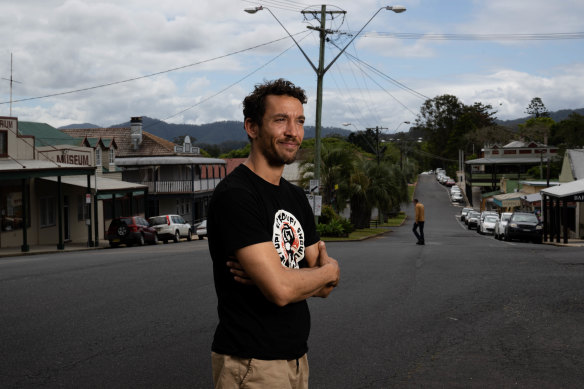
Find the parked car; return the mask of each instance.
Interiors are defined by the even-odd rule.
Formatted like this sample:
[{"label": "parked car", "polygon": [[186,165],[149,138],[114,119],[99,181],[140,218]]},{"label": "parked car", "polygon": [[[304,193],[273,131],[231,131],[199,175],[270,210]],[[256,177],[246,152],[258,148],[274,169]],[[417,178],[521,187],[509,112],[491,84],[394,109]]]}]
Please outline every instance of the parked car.
[{"label": "parked car", "polygon": [[456,183],[452,178],[448,178],[446,182],[445,181],[445,185],[451,187],[455,185],[456,185]]},{"label": "parked car", "polygon": [[535,214],[531,213],[518,212],[514,212],[511,216],[505,228],[505,240],[509,241],[513,239],[526,240],[530,240],[536,243],[542,243],[542,238],[543,226]]},{"label": "parked car", "polygon": [[479,219],[480,217],[480,213],[475,211],[470,211],[467,215],[465,219],[465,221],[469,230],[473,228],[477,228]]},{"label": "parked car", "polygon": [[192,240],[192,230],[191,225],[184,220],[182,216],[169,214],[165,215],[155,216],[148,219],[150,224],[157,232],[159,239],[163,241],[166,245],[171,238],[176,243],[178,243],[182,237],[190,241]]},{"label": "parked car", "polygon": [[459,202],[464,202],[464,198],[461,192],[456,192],[455,193],[451,195],[451,201],[461,203]]},{"label": "parked car", "polygon": [[483,232],[482,231],[481,227],[485,217],[490,215],[495,216],[498,218],[498,213],[494,211],[484,211],[482,212],[481,213],[478,221],[477,230],[477,231],[479,234]]},{"label": "parked car", "polygon": [[199,239],[202,239],[207,236],[207,221],[206,219],[204,220],[196,226],[195,230],[195,234],[197,235]]},{"label": "parked car", "polygon": [[116,247],[121,244],[128,246],[135,244],[144,245],[146,242],[150,244],[158,244],[158,236],[155,229],[151,227],[147,221],[143,217],[137,216],[131,216],[129,217],[124,217],[114,218],[111,222],[108,229],[106,237],[111,247]]},{"label": "parked car", "polygon": [[461,210],[460,219],[461,221],[465,221],[465,219],[467,215],[470,211],[473,211],[473,208],[466,208],[466,207]]},{"label": "parked car", "polygon": [[492,215],[487,215],[482,222],[480,226],[480,233],[483,234],[494,234],[494,230],[495,226],[499,219],[498,216]]},{"label": "parked car", "polygon": [[512,214],[511,212],[505,212],[501,214],[501,217],[497,223],[496,223],[494,231],[494,236],[495,238],[500,240],[504,238],[505,232],[505,225],[506,227],[508,221]]}]

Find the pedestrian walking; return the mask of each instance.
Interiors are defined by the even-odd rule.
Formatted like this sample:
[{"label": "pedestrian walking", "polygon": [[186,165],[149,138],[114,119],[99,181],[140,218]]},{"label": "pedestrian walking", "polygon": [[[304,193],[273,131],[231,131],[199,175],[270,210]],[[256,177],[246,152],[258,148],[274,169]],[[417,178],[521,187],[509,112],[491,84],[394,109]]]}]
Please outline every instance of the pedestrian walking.
[{"label": "pedestrian walking", "polygon": [[319,241],[313,214],[303,190],[282,178],[284,166],[294,161],[304,135],[304,117],[303,105],[307,101],[304,90],[285,80],[280,79],[259,85],[243,101],[244,127],[251,144],[250,156],[218,185],[210,201],[208,219],[208,242],[213,264],[214,279],[218,302],[219,321],[212,344],[212,367],[215,388],[308,388],[308,376],[307,341],[310,328],[310,315],[306,300],[310,297],[327,297],[339,282],[340,272],[337,261],[328,256],[324,242]]},{"label": "pedestrian walking", "polygon": [[[418,240],[416,244],[421,245],[425,245],[424,232],[424,226],[425,220],[424,209],[424,205],[416,198],[414,199],[415,213],[415,221],[413,227],[413,232]],[[419,233],[418,231],[419,228]]]}]

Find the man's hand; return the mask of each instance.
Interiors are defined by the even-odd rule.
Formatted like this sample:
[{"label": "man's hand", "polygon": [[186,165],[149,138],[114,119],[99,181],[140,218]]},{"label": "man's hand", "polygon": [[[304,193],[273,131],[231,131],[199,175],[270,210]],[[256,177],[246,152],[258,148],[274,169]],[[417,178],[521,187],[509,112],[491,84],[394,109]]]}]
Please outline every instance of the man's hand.
[{"label": "man's hand", "polygon": [[253,281],[249,277],[241,265],[235,257],[231,257],[232,260],[225,262],[230,271],[234,276],[234,280],[245,285],[255,285]]},{"label": "man's hand", "polygon": [[[336,287],[340,279],[340,269],[336,260],[328,256],[325,243],[321,240],[318,244],[319,255],[317,262],[317,266],[322,267],[326,265],[334,266],[334,271],[336,276],[334,281],[327,284],[327,287]],[[327,294],[330,293],[330,289]]]}]

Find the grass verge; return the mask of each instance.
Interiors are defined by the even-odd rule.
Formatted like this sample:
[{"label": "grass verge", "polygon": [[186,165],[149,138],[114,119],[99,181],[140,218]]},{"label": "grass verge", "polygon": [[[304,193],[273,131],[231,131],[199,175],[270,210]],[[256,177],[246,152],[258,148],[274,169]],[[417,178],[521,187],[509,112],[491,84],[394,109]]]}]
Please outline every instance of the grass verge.
[{"label": "grass verge", "polygon": [[343,241],[356,241],[364,239],[384,233],[388,232],[388,227],[397,227],[401,226],[406,217],[405,212],[400,212],[396,217],[388,219],[388,222],[383,224],[376,228],[371,228],[359,229],[350,233],[348,237],[322,237],[322,240],[326,242]]}]

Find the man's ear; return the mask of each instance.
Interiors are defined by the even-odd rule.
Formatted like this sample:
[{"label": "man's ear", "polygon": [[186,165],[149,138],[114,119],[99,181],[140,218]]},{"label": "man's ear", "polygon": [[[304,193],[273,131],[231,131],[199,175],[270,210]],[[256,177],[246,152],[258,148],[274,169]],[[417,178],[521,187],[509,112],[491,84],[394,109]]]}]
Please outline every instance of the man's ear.
[{"label": "man's ear", "polygon": [[248,136],[252,139],[253,139],[257,138],[259,129],[258,125],[253,122],[250,118],[246,118],[244,123],[244,127]]}]

